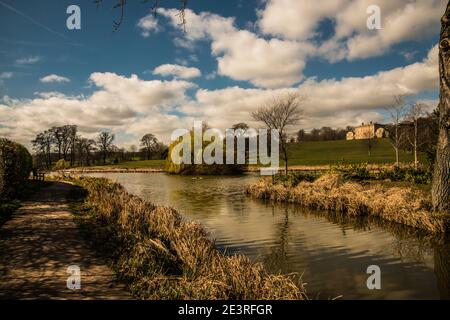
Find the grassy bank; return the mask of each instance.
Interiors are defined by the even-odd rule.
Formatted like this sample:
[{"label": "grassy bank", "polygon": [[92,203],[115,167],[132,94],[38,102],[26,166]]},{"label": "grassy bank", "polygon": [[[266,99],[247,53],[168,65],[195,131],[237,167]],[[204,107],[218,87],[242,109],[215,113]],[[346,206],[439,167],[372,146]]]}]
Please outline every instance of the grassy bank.
[{"label": "grassy bank", "polygon": [[[395,153],[390,143],[389,139],[376,139],[372,148],[371,156],[368,155],[368,147],[364,140],[354,140],[348,141],[344,140],[328,141],[312,141],[290,144],[288,148],[289,156],[289,165],[322,165],[335,164],[343,161],[347,163],[361,163],[386,164],[395,162]],[[399,155],[401,162],[409,163],[413,161],[413,157],[411,153],[401,150]],[[420,161],[425,163],[425,157],[420,154]]]},{"label": "grassy bank", "polygon": [[77,201],[74,206],[80,224],[90,238],[101,251],[111,259],[118,275],[125,282],[136,297],[146,299],[304,299],[305,295],[301,283],[294,283],[293,278],[289,276],[268,274],[260,264],[252,264],[245,256],[226,256],[218,251],[206,232],[198,223],[186,221],[176,210],[168,207],[156,206],[126,192],[122,186],[104,179],[64,177],[59,179],[79,185]]},{"label": "grassy bank", "polygon": [[[289,159],[289,166],[294,170],[311,170],[318,169],[343,162],[350,164],[356,163],[381,164],[393,164],[395,161],[395,155],[392,147],[388,139],[378,139],[374,144],[371,152],[371,156],[368,155],[368,148],[363,140],[356,140],[348,141],[344,140],[330,141],[309,141],[307,142],[288,144]],[[164,170],[165,166],[165,160],[140,160],[138,161],[129,161],[116,164],[109,164],[102,166],[80,167],[73,168],[74,171],[100,171],[123,172],[127,171],[132,172],[141,172],[138,170]],[[400,150],[400,161],[403,163],[411,163],[413,160],[412,153]],[[423,163],[427,163],[424,155],[420,154],[419,160]],[[249,171],[257,170],[257,168],[250,166]]]},{"label": "grassy bank", "polygon": [[429,193],[414,187],[392,187],[381,182],[361,183],[345,181],[341,174],[327,174],[312,182],[301,182],[295,186],[291,186],[282,182],[273,184],[270,179],[263,179],[256,183],[247,187],[246,192],[253,197],[261,199],[270,199],[275,201],[295,203],[305,207],[343,213],[352,216],[374,216],[390,221],[436,233],[444,233],[449,231],[450,219],[449,215],[443,215],[431,212],[431,199]]}]

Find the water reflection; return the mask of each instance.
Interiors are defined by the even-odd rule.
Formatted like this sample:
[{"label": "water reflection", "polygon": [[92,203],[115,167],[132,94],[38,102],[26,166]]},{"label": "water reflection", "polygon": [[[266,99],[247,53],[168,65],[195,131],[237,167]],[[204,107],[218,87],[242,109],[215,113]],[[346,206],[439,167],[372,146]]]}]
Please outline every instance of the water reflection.
[{"label": "water reflection", "polygon": [[[292,205],[275,204],[249,199],[243,192],[243,186],[260,178],[254,174],[241,177],[208,177],[198,178],[152,174],[118,174],[92,174],[96,176],[105,176],[121,183],[131,192],[158,204],[171,205],[185,215],[187,219],[195,219],[202,222],[216,240],[217,246],[231,254],[238,253],[245,254],[255,261],[261,262],[273,273],[295,273],[303,278],[310,296],[327,299],[342,295],[345,299],[450,299],[450,251],[448,239],[428,235],[413,229],[375,219],[350,218],[340,215],[301,209]],[[379,265],[382,273],[382,290],[368,290],[366,286],[366,268],[373,264]]]}]

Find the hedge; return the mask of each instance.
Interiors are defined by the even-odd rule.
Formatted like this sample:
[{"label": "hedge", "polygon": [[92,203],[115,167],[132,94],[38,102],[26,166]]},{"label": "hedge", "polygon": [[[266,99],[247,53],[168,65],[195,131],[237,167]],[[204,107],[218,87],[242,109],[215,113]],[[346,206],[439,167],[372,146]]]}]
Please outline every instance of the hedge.
[{"label": "hedge", "polygon": [[17,196],[23,189],[32,169],[32,157],[26,148],[19,144],[4,138],[0,138],[0,199],[3,201],[11,199]]}]

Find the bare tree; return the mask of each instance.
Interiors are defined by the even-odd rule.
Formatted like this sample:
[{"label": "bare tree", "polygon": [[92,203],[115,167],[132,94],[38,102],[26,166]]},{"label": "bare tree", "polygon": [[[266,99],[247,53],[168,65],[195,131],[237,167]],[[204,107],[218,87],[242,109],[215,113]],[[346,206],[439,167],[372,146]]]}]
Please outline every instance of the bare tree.
[{"label": "bare tree", "polygon": [[84,150],[86,158],[86,165],[88,166],[90,165],[91,153],[92,152],[96,150],[96,142],[93,140],[84,138],[84,142],[83,147],[84,145]]},{"label": "bare tree", "polygon": [[146,155],[146,159],[149,160],[153,151],[155,151],[155,149],[158,144],[158,140],[154,135],[149,133],[150,134],[145,134],[141,139],[141,145],[142,145]]},{"label": "bare tree", "polygon": [[54,136],[52,131],[48,130],[38,134],[34,140],[32,140],[32,144],[34,149],[44,157],[45,165],[45,166],[48,170],[51,166],[51,152],[52,144],[54,141]]},{"label": "bare tree", "polygon": [[106,160],[108,153],[112,147],[113,145],[114,137],[115,139],[114,134],[109,134],[111,133],[105,131],[100,133],[97,139],[97,143],[99,147],[101,154],[102,154],[103,164],[106,164]]},{"label": "bare tree", "polygon": [[61,159],[62,145],[63,143],[62,138],[62,134],[61,127],[52,127],[50,130],[51,133],[53,137],[53,142],[56,146],[56,148],[58,155],[58,160]]},{"label": "bare tree", "polygon": [[134,160],[135,154],[136,156],[137,149],[136,145],[132,145],[130,146],[131,160]]},{"label": "bare tree", "polygon": [[438,142],[436,150],[436,158],[434,168],[432,188],[432,201],[434,210],[443,213],[450,213],[450,1],[447,5],[446,11],[441,20],[441,28],[439,46],[439,61],[440,83],[439,121],[439,131]]},{"label": "bare tree", "polygon": [[407,120],[412,123],[412,134],[408,134],[406,135],[408,142],[413,150],[414,158],[414,166],[417,170],[418,162],[418,150],[425,142],[420,139],[419,129],[419,122],[422,117],[425,116],[425,110],[429,107],[423,103],[414,103],[410,108],[407,115]]},{"label": "bare tree", "polygon": [[79,138],[77,134],[78,130],[77,126],[75,125],[71,125],[69,126],[68,127],[68,143],[70,150],[70,165],[73,166],[75,161],[76,153],[76,143],[78,138]]},{"label": "bare tree", "polygon": [[286,130],[289,126],[296,125],[303,118],[303,112],[300,108],[305,98],[297,94],[288,93],[274,98],[265,106],[252,113],[252,118],[256,121],[262,122],[271,130],[278,130],[280,144],[283,155],[283,159],[285,162],[285,173],[287,176],[288,168],[287,136]]},{"label": "bare tree", "polygon": [[91,152],[95,150],[95,144],[96,144],[94,140],[85,138],[83,137],[77,137],[75,144],[75,146],[78,156],[78,165],[83,166],[84,163],[87,166],[91,165],[90,164]]},{"label": "bare tree", "polygon": [[[124,20],[125,12],[125,7],[127,4],[127,0],[114,0],[114,4],[112,8],[120,11],[119,19],[113,21],[113,30],[115,31],[119,30],[119,29],[122,24]],[[185,12],[187,5],[188,0],[178,0],[180,7],[177,14],[180,20],[180,24],[185,28],[186,24],[186,19]],[[155,16],[157,13],[157,9],[159,8],[161,0],[144,0],[140,2],[147,2],[152,1],[153,3],[151,10]],[[105,2],[102,0],[93,0],[96,5],[98,9],[101,5]]]},{"label": "bare tree", "polygon": [[367,146],[368,150],[368,157],[371,157],[372,153],[372,150],[374,146],[377,142],[374,132],[368,131],[367,131],[363,133],[363,137],[364,139],[363,141],[366,146]]},{"label": "bare tree", "polygon": [[389,136],[391,143],[392,147],[394,148],[396,160],[396,166],[399,167],[399,151],[402,143],[404,139],[404,131],[400,130],[400,125],[405,115],[406,108],[405,103],[404,96],[400,95],[394,97],[394,103],[390,107],[386,109],[389,113],[391,118],[392,123],[391,128],[387,131],[389,131]]}]

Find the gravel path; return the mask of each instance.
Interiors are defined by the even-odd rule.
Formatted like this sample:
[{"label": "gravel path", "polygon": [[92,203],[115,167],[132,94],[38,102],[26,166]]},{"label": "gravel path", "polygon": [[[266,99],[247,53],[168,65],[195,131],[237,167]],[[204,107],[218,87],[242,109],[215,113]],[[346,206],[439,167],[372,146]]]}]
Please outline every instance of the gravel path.
[{"label": "gravel path", "polygon": [[[39,191],[28,201],[24,202],[21,208],[17,210],[9,221],[0,228],[0,299],[131,299],[130,295],[123,286],[116,281],[114,274],[110,267],[86,244],[75,223],[66,201],[66,195],[73,186],[56,182]],[[68,279],[71,275],[68,271],[68,266],[78,265],[80,271],[81,289],[68,289],[67,284]],[[77,282],[68,282],[73,284]]]}]

